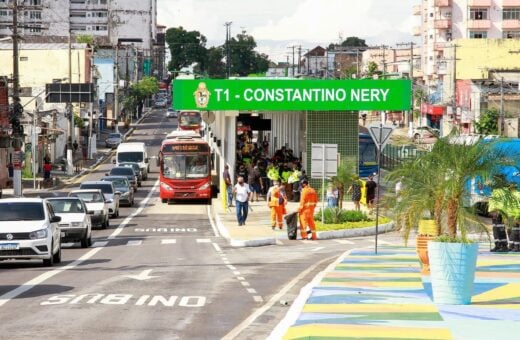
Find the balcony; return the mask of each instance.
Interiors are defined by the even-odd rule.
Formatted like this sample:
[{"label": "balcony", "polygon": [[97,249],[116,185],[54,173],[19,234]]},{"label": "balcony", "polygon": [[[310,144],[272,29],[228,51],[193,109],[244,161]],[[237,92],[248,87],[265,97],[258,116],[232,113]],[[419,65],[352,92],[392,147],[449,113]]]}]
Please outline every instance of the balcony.
[{"label": "balcony", "polygon": [[469,20],[468,19],[467,24],[468,29],[490,29],[491,27],[491,21],[489,20]]},{"label": "balcony", "polygon": [[413,27],[413,35],[416,36],[421,36],[422,31],[422,27],[420,26],[417,26]]},{"label": "balcony", "polygon": [[471,7],[491,7],[492,5],[492,0],[468,0],[468,6]]},{"label": "balcony", "polygon": [[516,0],[502,0],[502,6],[505,7],[519,7],[520,5],[520,1]]},{"label": "balcony", "polygon": [[436,7],[451,7],[451,0],[435,0],[434,5]]},{"label": "balcony", "polygon": [[417,5],[413,6],[413,15],[416,15],[417,16],[422,14],[422,6],[420,5]]},{"label": "balcony", "polygon": [[520,29],[520,20],[503,20],[502,23],[502,29]]},{"label": "balcony", "polygon": [[446,29],[451,28],[451,19],[437,19],[435,20],[434,21],[434,28],[437,29]]}]

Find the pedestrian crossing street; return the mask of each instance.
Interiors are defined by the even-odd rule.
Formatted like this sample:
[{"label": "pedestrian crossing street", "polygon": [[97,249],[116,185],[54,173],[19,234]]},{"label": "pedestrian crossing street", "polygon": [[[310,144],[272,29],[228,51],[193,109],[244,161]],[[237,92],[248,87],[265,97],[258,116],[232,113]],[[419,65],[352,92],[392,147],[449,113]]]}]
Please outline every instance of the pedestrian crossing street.
[{"label": "pedestrian crossing street", "polygon": [[[132,247],[145,246],[174,245],[180,242],[190,242],[194,244],[208,244],[217,242],[217,239],[203,238],[187,238],[183,237],[178,239],[172,238],[153,238],[131,239],[125,238],[106,240],[93,241],[91,247],[95,248],[113,246],[127,246]],[[308,246],[313,251],[319,251],[325,249],[327,244],[355,245],[357,244],[361,245],[361,240],[357,239],[349,240],[344,239],[322,240],[277,240],[277,245],[293,245]],[[62,248],[72,248],[77,247],[78,244],[72,243],[63,243]],[[389,242],[381,241],[380,239],[379,243],[384,244],[390,244]],[[366,240],[362,243],[366,244]]]}]

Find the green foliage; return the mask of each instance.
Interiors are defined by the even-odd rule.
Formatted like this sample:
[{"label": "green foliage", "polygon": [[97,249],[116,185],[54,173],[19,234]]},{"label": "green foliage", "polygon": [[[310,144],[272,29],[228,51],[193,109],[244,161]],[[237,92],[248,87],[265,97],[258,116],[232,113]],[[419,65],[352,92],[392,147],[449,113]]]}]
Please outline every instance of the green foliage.
[{"label": "green foliage", "polygon": [[244,77],[252,73],[260,73],[268,71],[269,63],[268,56],[264,54],[260,54],[254,50],[257,46],[255,39],[250,35],[249,35],[244,32],[235,37],[231,38],[229,43],[231,66],[231,74]]},{"label": "green foliage", "polygon": [[[371,221],[366,214],[360,211],[348,210],[343,210],[337,207],[333,208],[326,208],[324,211],[324,224],[339,224],[343,223],[350,222]],[[321,217],[322,213],[321,209],[315,214],[314,219],[321,222]]]},{"label": "green foliage", "polygon": [[459,243],[470,244],[474,243],[474,242],[464,237],[451,237],[447,235],[442,235],[437,237],[432,241],[436,242],[447,243]]},{"label": "green foliage", "polygon": [[367,70],[367,76],[370,77],[371,77],[377,73],[378,73],[378,66],[376,62],[372,61],[368,63]]},{"label": "green foliage", "polygon": [[168,67],[170,71],[178,71],[195,63],[201,64],[201,69],[205,69],[205,65],[207,53],[207,49],[205,47],[207,41],[206,37],[197,31],[187,31],[182,27],[170,28],[166,31],[166,41],[170,50],[171,56],[171,60],[169,63]]},{"label": "green foliage", "polygon": [[223,47],[211,47],[208,51],[207,56],[208,60],[207,61],[207,72],[210,78],[214,78],[221,79],[226,77],[226,65],[223,60],[224,60],[224,51]]},{"label": "green foliage", "polygon": [[77,127],[81,129],[85,127],[85,123],[83,119],[79,116],[78,115],[74,115],[74,123],[75,127]]},{"label": "green foliage", "polygon": [[92,35],[86,35],[88,34],[83,35],[79,34],[81,35],[76,35],[76,42],[79,43],[85,43],[91,46],[94,46],[94,36]]},{"label": "green foliage", "polygon": [[159,91],[158,84],[156,78],[152,77],[144,77],[140,81],[136,83],[131,85],[128,95],[122,99],[122,104],[124,108],[127,115],[130,115],[135,113],[137,105],[146,98],[147,98]]},{"label": "green foliage", "polygon": [[356,37],[352,36],[354,37],[347,37],[340,45],[332,43],[328,45],[328,50],[333,50],[339,47],[367,47],[366,41],[363,39]]},{"label": "green foliage", "polygon": [[498,135],[498,127],[499,111],[495,108],[490,108],[481,113],[479,121],[474,121],[476,131],[478,134],[491,135]]}]

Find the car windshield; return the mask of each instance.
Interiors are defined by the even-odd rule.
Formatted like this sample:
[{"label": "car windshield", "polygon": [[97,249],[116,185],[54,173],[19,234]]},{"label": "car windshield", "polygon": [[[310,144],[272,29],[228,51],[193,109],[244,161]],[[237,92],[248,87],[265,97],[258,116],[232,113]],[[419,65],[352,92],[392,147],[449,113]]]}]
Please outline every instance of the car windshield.
[{"label": "car windshield", "polygon": [[199,113],[186,114],[182,113],[181,112],[180,121],[180,125],[184,126],[199,125],[200,125],[201,121],[201,117]]},{"label": "car windshield", "polygon": [[134,170],[130,167],[115,167],[117,168],[113,168],[110,172],[110,175],[121,176],[134,176]]},{"label": "car windshield", "polygon": [[208,165],[209,159],[206,155],[166,155],[163,157],[162,168],[163,177],[171,179],[188,179],[203,178],[209,175]]},{"label": "car windshield", "polygon": [[57,213],[84,213],[83,205],[81,203],[78,199],[61,199],[57,200],[49,200],[56,214]]},{"label": "car windshield", "polygon": [[118,162],[133,162],[138,163],[143,162],[143,152],[119,152],[117,156]]},{"label": "car windshield", "polygon": [[71,193],[70,196],[77,197],[78,197],[84,200],[84,202],[89,203],[100,203],[104,202],[103,195],[97,192],[83,192],[79,193]]},{"label": "car windshield", "polygon": [[118,133],[110,133],[108,137],[109,138],[121,138],[120,134]]},{"label": "car windshield", "polygon": [[22,220],[39,221],[45,219],[43,204],[39,202],[2,202],[0,205],[0,221],[18,221]]},{"label": "car windshield", "polygon": [[113,193],[112,186],[108,183],[104,184],[82,184],[80,187],[80,189],[101,189],[101,191],[105,194],[111,194]]},{"label": "car windshield", "polygon": [[109,181],[113,183],[113,184],[117,189],[122,188],[127,188],[129,185],[127,180],[126,179],[118,178],[108,178],[110,179],[106,179],[106,181]]},{"label": "car windshield", "polygon": [[136,163],[121,163],[118,165],[126,167],[130,167],[135,170],[134,171],[134,172],[138,172],[140,169],[139,170],[139,165]]}]

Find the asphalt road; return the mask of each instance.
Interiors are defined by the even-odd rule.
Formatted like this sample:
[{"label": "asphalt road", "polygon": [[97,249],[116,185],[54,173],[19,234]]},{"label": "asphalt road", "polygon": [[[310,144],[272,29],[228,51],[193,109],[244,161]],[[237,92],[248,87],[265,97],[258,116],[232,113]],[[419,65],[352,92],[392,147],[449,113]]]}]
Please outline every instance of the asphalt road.
[{"label": "asphalt road", "polygon": [[[283,245],[255,248],[230,248],[223,238],[217,237],[208,214],[208,206],[204,204],[162,204],[158,197],[157,185],[158,173],[153,160],[149,177],[136,194],[136,206],[132,208],[121,207],[120,218],[111,220],[111,227],[106,230],[93,230],[93,247],[84,250],[71,243],[64,246],[62,263],[52,268],[43,268],[39,262],[0,262],[0,314],[1,326],[0,339],[210,339],[231,338],[244,339],[264,339],[285,314],[288,307],[279,301],[293,301],[302,287],[327,265],[348,249],[374,245],[372,238],[319,241],[287,241]],[[152,112],[131,136],[130,141],[143,141],[149,146],[149,155],[156,155],[161,142],[166,134],[175,128],[174,119],[168,121],[163,110]],[[108,162],[76,182],[101,178],[113,166]],[[394,243],[400,242],[396,235],[384,235],[381,240]]]}]

